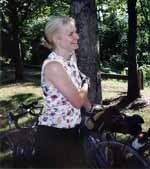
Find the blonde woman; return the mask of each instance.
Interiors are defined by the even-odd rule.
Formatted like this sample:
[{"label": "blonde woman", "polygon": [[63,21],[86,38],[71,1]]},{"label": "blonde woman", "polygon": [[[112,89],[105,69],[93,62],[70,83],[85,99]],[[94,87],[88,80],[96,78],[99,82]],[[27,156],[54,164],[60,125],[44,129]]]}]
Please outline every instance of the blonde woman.
[{"label": "blonde woman", "polygon": [[50,19],[45,28],[45,34],[46,46],[52,49],[52,51],[44,62],[42,66],[41,79],[41,83],[43,94],[43,98],[45,102],[46,110],[39,118],[38,128],[37,143],[37,149],[36,153],[40,168],[86,168],[86,162],[85,162],[83,149],[81,143],[79,128],[78,127],[81,121],[81,115],[80,108],[83,107],[88,111],[91,109],[91,105],[87,97],[88,91],[88,83],[82,83],[82,78],[86,79],[86,75],[81,74],[77,66],[75,51],[78,47],[78,41],[79,37],[76,31],[75,21],[73,18],[66,16],[54,16],[50,18]]}]

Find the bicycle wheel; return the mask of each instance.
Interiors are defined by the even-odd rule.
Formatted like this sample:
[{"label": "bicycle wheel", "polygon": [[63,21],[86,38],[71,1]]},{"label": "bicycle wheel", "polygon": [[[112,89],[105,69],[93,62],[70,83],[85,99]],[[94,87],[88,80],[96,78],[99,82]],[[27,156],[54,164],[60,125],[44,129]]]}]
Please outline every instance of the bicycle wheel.
[{"label": "bicycle wheel", "polygon": [[123,144],[119,142],[113,141],[106,141],[99,143],[99,144],[95,151],[96,155],[96,160],[99,165],[99,168],[119,169],[144,169],[148,168],[148,166],[145,160],[133,149],[127,145]]},{"label": "bicycle wheel", "polygon": [[150,167],[150,143],[148,143],[146,144],[137,151],[145,158],[143,159],[147,159],[146,160],[149,164],[149,169]]},{"label": "bicycle wheel", "polygon": [[4,135],[0,135],[0,160],[1,158],[0,163],[0,168],[11,168],[13,163],[13,150],[14,146],[9,136],[9,134],[2,134]]},{"label": "bicycle wheel", "polygon": [[96,137],[90,136],[85,136],[83,142],[83,146],[85,151],[86,159],[88,167],[92,169],[99,168],[98,161],[96,159]]},{"label": "bicycle wheel", "polygon": [[[34,154],[35,133],[35,128],[23,128],[19,129],[14,129],[10,131],[7,132],[7,133],[0,137],[0,151],[2,155],[3,153],[3,160],[1,160],[1,164],[3,168],[8,168],[8,164],[9,166],[9,168],[13,168],[17,167],[24,168],[29,166],[32,165],[33,158]],[[7,163],[7,165],[5,164]]]}]

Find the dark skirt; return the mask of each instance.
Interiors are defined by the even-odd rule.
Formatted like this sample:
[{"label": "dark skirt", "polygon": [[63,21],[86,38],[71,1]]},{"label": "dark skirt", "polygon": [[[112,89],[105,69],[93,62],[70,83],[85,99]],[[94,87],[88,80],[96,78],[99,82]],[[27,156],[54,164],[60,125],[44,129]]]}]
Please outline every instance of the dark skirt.
[{"label": "dark skirt", "polygon": [[70,129],[62,129],[45,126],[40,125],[42,126],[38,126],[38,128],[36,140],[36,167],[41,168],[87,168],[87,166],[84,152],[81,140],[79,129],[78,127]]}]

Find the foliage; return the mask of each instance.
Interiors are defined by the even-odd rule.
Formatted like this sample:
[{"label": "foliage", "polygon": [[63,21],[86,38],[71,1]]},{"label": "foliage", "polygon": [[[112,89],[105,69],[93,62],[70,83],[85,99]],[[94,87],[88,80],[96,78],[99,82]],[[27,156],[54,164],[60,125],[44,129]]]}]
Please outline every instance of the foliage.
[{"label": "foliage", "polygon": [[145,80],[150,81],[150,65],[144,65],[139,68],[140,69],[143,71]]},{"label": "foliage", "polygon": [[23,29],[22,28],[28,19],[32,18],[38,13],[36,12],[40,13],[39,12],[42,8],[47,3],[46,0],[42,1],[44,0],[29,1],[23,0],[25,1],[17,0],[11,0],[13,1],[6,0],[2,0],[0,1],[1,9],[1,13],[3,18],[2,23],[3,21],[2,27],[3,25],[2,29],[8,29],[8,31],[11,31],[12,23],[11,21],[12,17],[16,17],[17,21],[16,26],[19,26],[18,30],[19,29],[22,33],[23,31]]},{"label": "foliage", "polygon": [[150,14],[149,1],[147,0],[139,0],[139,2],[137,4],[138,17],[137,24],[138,22],[137,29],[138,33],[137,40],[137,50],[138,50],[137,54],[139,66],[143,65],[144,64],[150,64],[149,60],[148,62],[150,55],[150,45],[149,47],[150,41],[150,17],[149,12]]},{"label": "foliage", "polygon": [[[17,0],[10,0],[12,1],[6,0],[0,1],[2,10],[1,9],[2,21],[2,26],[1,30],[3,39],[2,51],[3,57],[7,57],[12,59],[11,60],[15,65],[15,80],[23,80],[23,61],[25,57],[26,51],[28,52],[25,43],[24,44],[26,35],[27,36],[24,30],[25,26],[28,21],[29,20],[34,17],[34,14],[36,14],[40,12],[42,8],[46,5],[47,1],[46,0],[42,1],[43,0],[32,1],[34,0],[29,1],[23,0],[25,1]],[[7,50],[11,48],[11,51]]]},{"label": "foliage", "polygon": [[[123,70],[127,65],[127,35],[128,27],[127,22],[128,24],[127,7],[127,1],[123,0],[111,0],[113,1],[107,0],[97,0],[98,19],[99,23],[99,27],[100,47],[100,60],[102,63],[102,65],[108,67],[108,66],[119,70],[119,69]],[[150,49],[149,45],[150,41],[150,34],[149,25],[148,27],[149,21],[147,23],[146,20],[149,20],[149,1],[147,0],[141,1],[137,3],[137,19],[138,17],[137,24],[137,59],[139,66],[143,65],[144,64],[149,64],[148,58],[150,57]]]},{"label": "foliage", "polygon": [[[122,1],[120,4],[119,1],[98,1],[97,5],[98,11],[99,27],[100,47],[100,59],[103,65],[104,66],[108,66],[108,65],[113,68],[119,69],[119,70],[126,66],[127,59],[127,24],[126,20],[125,1]],[[116,9],[116,6],[120,8]]]},{"label": "foliage", "polygon": [[[16,10],[18,19],[20,41],[22,42],[24,54],[24,62],[32,62],[32,46],[33,42],[37,41],[37,47],[39,47],[41,37],[43,36],[44,26],[46,21],[50,15],[68,15],[70,8],[70,1],[66,0],[63,1],[59,0],[33,0],[29,1],[25,0],[0,0],[0,6],[1,20],[0,19],[1,28],[0,29],[8,33],[9,41],[11,36],[12,29],[12,25],[10,17],[12,15],[12,11]],[[127,65],[127,31],[128,29],[127,24],[128,20],[127,13],[127,4],[126,0],[96,0],[97,4],[97,14],[99,31],[100,49],[100,61],[103,66],[109,67],[114,69],[123,70]],[[150,42],[150,29],[149,22],[150,24],[149,11],[149,0],[140,0],[137,4],[137,12],[138,16],[137,25],[137,53],[138,65],[141,66],[144,64],[149,64],[150,50],[149,44]],[[12,57],[9,52],[9,58]],[[9,45],[9,49],[11,48]]]},{"label": "foliage", "polygon": [[[17,20],[15,27],[18,31],[17,33],[19,37],[22,47],[21,54],[24,59],[25,62],[32,62],[32,44],[33,44],[37,43],[36,47],[40,47],[41,39],[43,35],[45,23],[50,15],[64,15],[69,13],[69,5],[67,1],[63,1],[63,2],[59,0],[55,1],[53,0],[49,1],[45,0],[39,0],[35,1],[33,0],[29,1],[25,0],[24,1],[16,0],[11,1],[7,0],[2,0],[0,1],[1,7],[1,12],[2,16],[1,25],[2,25],[1,30],[7,32],[8,36],[9,37],[7,41],[11,41],[9,40],[13,37],[11,36],[11,32],[13,32],[12,27],[12,19],[10,18],[16,18]],[[11,55],[7,52],[8,54],[8,58],[10,57],[11,59]],[[4,57],[6,57],[7,56],[3,51]],[[13,45],[10,44],[8,47]],[[6,46],[4,42],[4,46]]]},{"label": "foliage", "polygon": [[24,37],[24,45],[25,45],[27,50],[25,59],[25,63],[30,63],[32,60],[32,51],[36,43],[36,46],[39,46],[44,33],[44,27],[48,19],[47,15],[46,17],[43,17],[32,20],[27,24],[26,25],[25,30],[24,30],[27,36]]},{"label": "foliage", "polygon": [[[25,42],[27,50],[25,62],[27,63],[36,64],[41,64],[43,60],[47,57],[47,49],[44,49],[41,44],[41,39],[43,38],[45,25],[48,20],[50,15],[67,15],[68,13],[69,8],[67,3],[60,1],[55,1],[49,6],[47,5],[42,8],[40,13],[32,19],[27,22],[25,32],[26,33]],[[37,59],[34,59],[35,58]],[[41,58],[43,59],[40,59]]]},{"label": "foliage", "polygon": [[[150,82],[150,65],[147,65],[145,64],[143,65],[139,67],[138,66],[138,70],[141,70],[143,73],[144,78],[144,82],[145,86],[149,86]],[[121,71],[121,74],[127,75],[128,73],[128,67],[125,67],[123,71]]]}]

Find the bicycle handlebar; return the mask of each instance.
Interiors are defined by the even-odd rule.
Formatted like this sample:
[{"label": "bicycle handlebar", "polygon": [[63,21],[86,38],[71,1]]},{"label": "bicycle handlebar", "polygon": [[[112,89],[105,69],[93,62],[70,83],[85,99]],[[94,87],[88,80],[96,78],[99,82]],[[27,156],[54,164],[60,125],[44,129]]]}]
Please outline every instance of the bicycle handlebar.
[{"label": "bicycle handlebar", "polygon": [[93,105],[91,110],[88,112],[84,112],[85,117],[84,122],[85,126],[89,129],[91,129],[89,130],[93,129],[98,118],[99,119],[104,113],[104,107],[103,109],[102,105],[96,104],[94,105]]},{"label": "bicycle handlebar", "polygon": [[[8,112],[7,116],[9,124],[10,126],[13,122],[14,123],[16,128],[20,128],[20,126],[18,124],[18,120],[28,114],[32,115],[33,116],[38,116],[42,113],[43,107],[43,105],[42,104],[38,104],[38,101],[33,101],[32,103],[28,104],[24,104],[24,103],[18,107],[21,109],[21,113],[20,111],[19,113],[14,115],[12,112]],[[35,109],[40,109],[38,112],[37,114],[34,110],[37,110]]]},{"label": "bicycle handlebar", "polygon": [[104,107],[103,109],[102,105],[96,104],[93,106],[92,107],[92,108],[90,112],[84,112],[85,116],[88,117],[94,121],[97,120],[95,118],[98,114],[102,114],[102,111],[104,114]]},{"label": "bicycle handlebar", "polygon": [[38,101],[36,100],[31,103],[27,104],[21,103],[23,104],[18,107],[25,109],[31,109],[29,108],[33,107],[38,104]]},{"label": "bicycle handlebar", "polygon": [[[26,111],[26,113],[28,113],[33,116],[37,116],[37,115],[41,114],[41,113],[43,109],[43,105],[42,104],[38,104],[38,101],[33,101],[33,102],[29,104],[25,104],[23,103],[20,107],[21,109]],[[40,112],[36,113],[32,110],[36,110],[34,109],[40,109]]]}]

